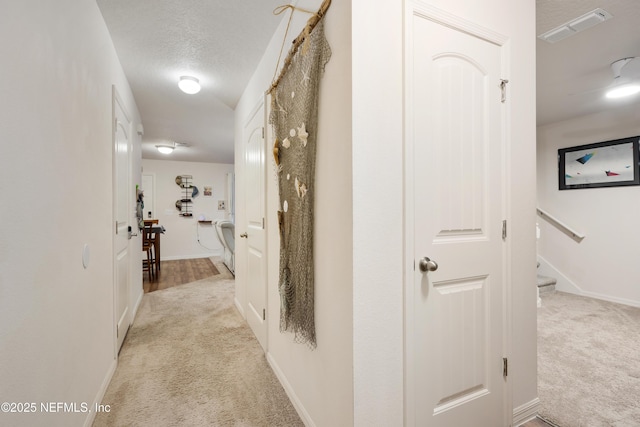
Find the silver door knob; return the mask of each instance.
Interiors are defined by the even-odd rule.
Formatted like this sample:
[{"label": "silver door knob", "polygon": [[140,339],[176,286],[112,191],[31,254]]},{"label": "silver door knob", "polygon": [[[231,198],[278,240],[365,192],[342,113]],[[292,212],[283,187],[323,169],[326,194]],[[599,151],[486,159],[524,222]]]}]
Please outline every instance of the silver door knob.
[{"label": "silver door knob", "polygon": [[434,261],[427,257],[423,257],[419,262],[419,268],[421,272],[436,271],[438,268],[438,264]]},{"label": "silver door knob", "polygon": [[243,238],[247,238],[248,236],[248,234],[246,232],[239,235],[241,236],[239,237]]}]

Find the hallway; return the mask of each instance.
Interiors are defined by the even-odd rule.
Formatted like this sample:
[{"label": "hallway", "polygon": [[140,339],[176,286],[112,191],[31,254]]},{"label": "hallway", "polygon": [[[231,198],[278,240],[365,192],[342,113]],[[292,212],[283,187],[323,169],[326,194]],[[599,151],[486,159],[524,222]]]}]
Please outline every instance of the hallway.
[{"label": "hallway", "polygon": [[[220,273],[197,281],[145,294],[136,318],[128,334],[119,357],[118,366],[102,402],[103,407],[110,410],[96,414],[94,426],[263,426],[301,426],[302,422],[268,364],[260,346],[233,303],[234,278],[217,259],[215,265]],[[175,268],[186,268],[190,260],[172,262]]]}]

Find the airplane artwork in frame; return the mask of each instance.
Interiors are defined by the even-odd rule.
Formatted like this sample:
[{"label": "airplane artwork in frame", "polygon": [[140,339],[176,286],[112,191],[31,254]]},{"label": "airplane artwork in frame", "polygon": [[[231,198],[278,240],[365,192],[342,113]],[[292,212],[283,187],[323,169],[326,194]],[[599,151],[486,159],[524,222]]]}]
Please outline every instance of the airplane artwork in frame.
[{"label": "airplane artwork in frame", "polygon": [[626,138],[567,148],[558,150],[559,190],[622,186],[640,185],[640,170],[639,166],[640,152],[640,136]]}]

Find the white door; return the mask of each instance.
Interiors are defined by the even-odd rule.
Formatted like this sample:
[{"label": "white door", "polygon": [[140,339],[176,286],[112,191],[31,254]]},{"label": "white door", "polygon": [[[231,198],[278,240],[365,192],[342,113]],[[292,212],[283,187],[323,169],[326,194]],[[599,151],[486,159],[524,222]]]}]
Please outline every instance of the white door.
[{"label": "white door", "polygon": [[504,214],[504,145],[502,132],[501,71],[503,50],[498,43],[473,34],[475,26],[456,28],[457,22],[440,22],[412,12],[408,35],[407,139],[409,170],[407,188],[412,189],[408,225],[412,243],[407,249],[414,266],[409,273],[408,288],[408,360],[409,394],[408,417],[416,426],[505,426],[506,381],[503,375],[504,337],[504,277],[505,245],[502,234]]},{"label": "white door", "polygon": [[142,174],[141,188],[143,192],[144,196],[143,201],[144,202],[143,217],[145,219],[157,219],[158,216],[155,210],[155,174]]},{"label": "white door", "polygon": [[132,197],[130,189],[130,154],[131,150],[130,135],[130,122],[114,87],[113,97],[114,113],[113,123],[114,127],[114,155],[113,160],[114,182],[114,198],[113,196],[115,223],[114,248],[114,281],[116,344],[116,353],[121,347],[131,322],[129,272],[130,257],[129,252],[129,239],[128,230],[129,224],[130,202]]},{"label": "white door", "polygon": [[266,350],[267,325],[266,320],[266,295],[267,289],[265,244],[266,246],[265,229],[265,168],[264,105],[262,102],[256,109],[244,129],[245,153],[245,180],[246,234],[247,242],[246,307],[245,311],[248,322],[262,347]]}]

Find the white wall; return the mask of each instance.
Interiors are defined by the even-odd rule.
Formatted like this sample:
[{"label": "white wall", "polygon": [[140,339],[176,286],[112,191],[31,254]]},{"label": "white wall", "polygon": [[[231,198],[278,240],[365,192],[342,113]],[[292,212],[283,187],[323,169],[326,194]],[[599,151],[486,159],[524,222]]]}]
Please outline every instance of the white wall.
[{"label": "white wall", "polygon": [[558,191],[558,149],[640,135],[639,109],[637,101],[632,107],[616,108],[614,104],[609,111],[565,121],[538,128],[538,206],[587,236],[578,244],[542,218],[537,219],[541,229],[541,237],[538,243],[539,255],[565,275],[576,286],[564,286],[562,290],[640,307],[640,268],[636,249],[640,240],[640,230],[637,226],[640,209],[640,186],[569,190]]},{"label": "white wall", "polygon": [[365,0],[352,0],[352,33],[353,53],[351,78],[353,82],[353,218],[354,380],[354,426],[403,426],[404,295],[403,290],[403,176],[403,1],[372,2]]},{"label": "white wall", "polygon": [[[334,1],[327,15],[325,33],[333,52],[321,82],[316,166],[315,209],[315,301],[317,348],[311,351],[304,345],[294,343],[292,334],[279,332],[280,299],[277,286],[278,278],[279,242],[276,217],[279,202],[271,152],[271,138],[267,143],[268,318],[268,332],[267,357],[307,424],[319,426],[349,426],[353,423],[352,362],[352,235],[351,134],[351,82],[350,1]],[[249,114],[270,84],[284,33],[284,21],[270,45],[236,109],[237,232],[246,220],[244,214],[242,163],[242,131]],[[245,303],[244,294],[246,261],[237,257],[236,296],[241,306]],[[289,41],[297,35],[309,16],[296,11],[289,34]],[[314,0],[297,3],[301,7],[316,10],[322,1]],[[285,54],[290,45],[288,40],[285,46]],[[246,243],[236,240],[240,246]]]},{"label": "white wall", "polygon": [[[354,377],[355,425],[402,425],[403,421],[403,255],[402,225],[403,159],[402,146],[403,124],[402,74],[403,0],[380,3],[363,0],[352,0],[353,86],[353,166],[354,282]],[[510,380],[513,390],[512,402],[514,409],[535,402],[537,397],[536,366],[535,221],[535,48],[535,2],[531,0],[494,0],[479,2],[460,0],[430,0],[430,4],[508,36],[512,61],[509,89],[511,126],[506,131],[511,142],[510,163],[513,171],[508,211],[511,246],[509,270],[511,274],[512,342],[507,352],[511,362]]]},{"label": "white wall", "polygon": [[[161,225],[165,226],[166,232],[161,237],[161,260],[187,259],[214,256],[223,256],[223,247],[217,238],[214,225],[197,223],[200,215],[204,215],[206,220],[218,220],[227,219],[226,210],[218,210],[218,201],[226,200],[227,187],[226,182],[227,173],[233,172],[234,165],[225,164],[194,162],[183,162],[167,160],[156,160],[142,159],[143,173],[155,175],[155,215]],[[176,184],[175,179],[177,175],[193,175],[193,184],[198,188],[199,194],[192,201],[193,217],[181,217],[175,205],[176,201],[184,198],[184,190]],[[204,186],[212,186],[212,197],[204,196]]]},{"label": "white wall", "polygon": [[[318,162],[318,196],[316,237],[317,288],[318,348],[314,353],[291,342],[291,337],[278,331],[277,250],[273,174],[269,172],[269,322],[268,357],[309,425],[350,425],[363,426],[404,425],[403,380],[404,373],[403,334],[404,315],[403,224],[403,0],[388,1],[383,4],[362,0],[334,2],[327,17],[327,33],[334,53],[324,78],[320,101],[320,126]],[[508,296],[511,300],[510,325],[512,333],[511,347],[505,350],[510,359],[513,408],[534,407],[537,400],[536,370],[535,215],[535,30],[535,2],[528,0],[512,1],[494,0],[478,4],[468,1],[433,0],[429,3],[508,36],[512,63],[510,70],[510,126],[505,129],[512,144],[508,154],[514,173],[510,185],[508,213],[511,247],[508,269],[511,278]],[[276,33],[277,47],[272,44],[236,111],[236,159],[242,159],[241,142],[242,128],[248,114],[262,95],[272,74],[280,36]],[[237,259],[239,268],[236,295],[241,307],[244,303],[243,261]],[[242,222],[242,196],[238,190],[238,224]],[[242,181],[242,167],[239,161],[236,167],[239,189]],[[351,299],[352,309],[341,304]],[[353,370],[352,380],[348,376],[351,365]]]},{"label": "white wall", "polygon": [[[4,2],[0,22],[0,55],[3,64],[0,68],[0,135],[3,151],[0,161],[0,235],[0,402],[85,402],[90,404],[99,399],[115,366],[114,333],[112,166],[112,84],[116,85],[135,127],[140,121],[138,111],[99,10],[94,1],[62,0],[51,2],[26,0],[17,2]],[[92,414],[80,413],[0,414],[4,425],[80,426],[90,421]],[[88,268],[83,270],[81,256],[84,243],[90,245],[91,259]],[[139,137],[134,133],[134,155],[139,152]],[[141,259],[134,254],[132,262],[139,263]]]}]

